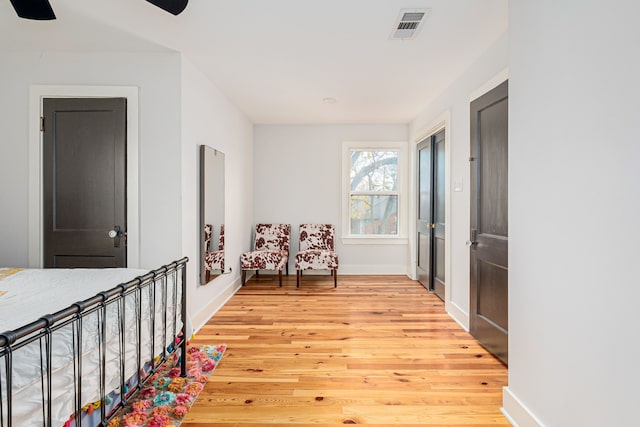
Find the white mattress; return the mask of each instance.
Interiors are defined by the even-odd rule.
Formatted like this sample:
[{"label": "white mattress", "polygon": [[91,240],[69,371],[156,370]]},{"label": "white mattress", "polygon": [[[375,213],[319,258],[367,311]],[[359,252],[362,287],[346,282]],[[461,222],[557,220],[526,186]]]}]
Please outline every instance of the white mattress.
[{"label": "white mattress", "polygon": [[[84,300],[148,272],[148,270],[126,269],[57,269],[35,270],[20,271],[0,280],[0,332],[12,330],[38,319],[42,316],[65,308],[78,301]],[[44,340],[42,344],[35,342],[13,352],[13,426],[42,426],[42,387],[40,379],[40,355],[44,350]],[[75,338],[70,324],[52,334],[52,417],[54,426],[62,426],[74,411],[73,379],[74,375],[73,343]],[[82,337],[82,397],[83,405],[100,399],[98,314],[93,314],[83,318]],[[107,346],[106,391],[114,390],[119,386],[121,377],[120,345],[118,303],[107,306],[106,325]],[[137,296],[131,295],[126,298],[124,306],[125,331],[124,348],[125,360],[124,379],[130,378],[136,373],[138,365],[136,344],[138,340],[136,313],[138,309]],[[174,329],[174,316],[178,318],[176,332],[181,328],[180,315],[180,304],[176,309],[173,299],[173,275],[167,277],[170,291],[167,296],[167,336],[162,337],[163,310],[156,310],[154,355],[160,354],[172,338]],[[151,358],[151,336],[150,293],[144,290],[141,297],[143,318],[142,327],[142,365]],[[0,385],[3,391],[3,412],[6,419],[6,379],[3,371]],[[157,286],[155,305],[159,307],[164,296]],[[178,286],[178,302],[181,297],[181,286]],[[179,273],[177,279],[180,284],[181,277]],[[3,368],[5,360],[0,360]]]}]

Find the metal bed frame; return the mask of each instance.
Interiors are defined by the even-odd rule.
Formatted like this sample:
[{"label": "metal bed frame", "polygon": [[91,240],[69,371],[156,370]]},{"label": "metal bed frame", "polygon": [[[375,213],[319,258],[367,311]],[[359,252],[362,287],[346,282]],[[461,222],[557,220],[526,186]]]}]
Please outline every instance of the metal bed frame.
[{"label": "metal bed frame", "polygon": [[[62,427],[52,425],[52,341],[54,332],[64,327],[70,327],[73,335],[73,369],[74,379],[67,392],[74,402],[74,413],[69,415],[77,427],[88,426],[105,426],[116,414],[148,381],[169,358],[180,350],[180,368],[182,377],[186,376],[187,311],[186,306],[186,265],[188,258],[184,257],[143,275],[51,314],[45,315],[33,322],[14,330],[0,333],[0,379],[4,376],[6,384],[4,388],[0,385],[0,427],[21,427],[12,422],[12,400],[13,352],[27,345],[37,341],[41,348],[39,361],[42,404],[41,418],[43,427]],[[99,357],[100,411],[98,421],[83,418],[82,409],[84,404],[82,396],[82,353],[83,319],[90,315],[98,316]],[[120,378],[119,389],[107,391],[105,381],[107,358],[106,344],[107,340],[106,325],[107,308],[114,304],[118,314]],[[135,385],[131,388],[131,378],[125,378],[125,309],[125,300],[132,297],[136,305],[137,359],[137,373],[134,379]],[[151,354],[142,355],[142,319],[145,314],[150,314]],[[167,308],[167,294],[172,292],[174,306],[173,330],[167,332],[167,316],[171,314]],[[156,316],[162,317],[160,328],[164,341],[161,354],[156,354]],[[142,292],[149,292],[149,310],[142,310]],[[158,308],[156,299],[156,292],[160,292],[161,300]],[[182,331],[176,331],[179,319],[182,323]],[[108,399],[107,395],[115,394],[117,399]],[[173,279],[173,286],[168,285],[170,275]],[[181,285],[181,294],[177,292]]]}]

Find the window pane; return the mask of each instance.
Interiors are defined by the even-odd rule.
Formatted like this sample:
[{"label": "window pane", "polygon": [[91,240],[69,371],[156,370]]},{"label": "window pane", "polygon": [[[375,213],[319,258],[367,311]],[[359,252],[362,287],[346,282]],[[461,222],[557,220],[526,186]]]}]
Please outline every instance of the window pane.
[{"label": "window pane", "polygon": [[354,150],[350,152],[350,187],[352,191],[398,191],[397,177],[398,165],[398,152],[394,151],[356,151]]},{"label": "window pane", "polygon": [[379,196],[365,195],[352,195],[350,198],[350,210],[351,234],[397,235],[397,224],[398,196],[392,195],[383,195]]}]

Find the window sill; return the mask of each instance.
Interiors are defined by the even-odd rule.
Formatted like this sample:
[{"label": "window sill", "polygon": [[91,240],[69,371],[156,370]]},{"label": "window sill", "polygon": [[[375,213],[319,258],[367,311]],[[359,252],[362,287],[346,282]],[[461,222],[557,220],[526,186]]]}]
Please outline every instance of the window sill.
[{"label": "window sill", "polygon": [[342,244],[347,245],[391,245],[408,245],[408,238],[404,237],[396,237],[398,236],[391,237],[369,236],[359,236],[349,235],[347,236],[342,236],[341,239]]}]

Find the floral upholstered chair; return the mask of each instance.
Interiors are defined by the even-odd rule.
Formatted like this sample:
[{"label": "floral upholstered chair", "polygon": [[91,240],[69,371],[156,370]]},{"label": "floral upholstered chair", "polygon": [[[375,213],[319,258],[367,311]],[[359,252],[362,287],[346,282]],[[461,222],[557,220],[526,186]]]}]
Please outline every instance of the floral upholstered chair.
[{"label": "floral upholstered chair", "polygon": [[204,227],[205,241],[205,252],[204,256],[205,278],[207,282],[210,280],[211,272],[214,271],[220,270],[221,274],[225,268],[224,243],[224,225],[221,224],[217,250],[211,252],[211,245],[212,225],[206,223]]},{"label": "floral upholstered chair", "polygon": [[337,287],[337,280],[338,258],[337,254],[334,250],[334,226],[331,224],[302,224],[300,227],[300,250],[296,255],[295,259],[296,275],[296,286],[299,287],[300,278],[303,270],[317,269],[330,270],[334,278],[334,287]]},{"label": "floral upholstered chair", "polygon": [[288,276],[288,262],[290,242],[291,228],[290,224],[256,224],[254,247],[253,251],[241,254],[242,284],[244,286],[246,279],[246,270],[253,270],[273,270],[278,271],[279,281],[279,285],[282,286],[282,270],[285,269]]}]

